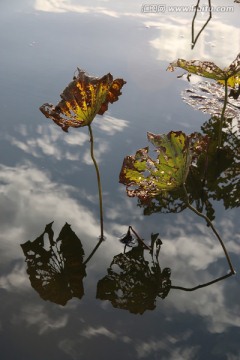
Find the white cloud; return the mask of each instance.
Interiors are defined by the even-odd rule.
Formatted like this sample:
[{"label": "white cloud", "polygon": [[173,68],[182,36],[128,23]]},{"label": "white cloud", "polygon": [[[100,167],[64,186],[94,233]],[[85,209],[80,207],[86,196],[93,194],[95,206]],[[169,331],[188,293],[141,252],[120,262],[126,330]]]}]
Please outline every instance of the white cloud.
[{"label": "white cloud", "polygon": [[35,10],[40,11],[50,12],[61,13],[67,12],[86,13],[100,13],[113,17],[118,17],[118,13],[113,10],[108,9],[104,7],[94,6],[84,5],[74,4],[72,1],[68,0],[36,0],[34,6]]},{"label": "white cloud", "polygon": [[178,312],[183,313],[189,316],[193,315],[197,315],[204,319],[205,324],[207,329],[210,333],[220,333],[225,332],[227,328],[232,326],[236,327],[240,327],[240,320],[238,315],[240,310],[238,304],[228,308],[225,304],[226,300],[226,294],[224,291],[224,287],[223,283],[218,283],[207,288],[202,289],[189,293],[192,295],[187,297],[185,292],[179,290],[177,296],[177,302],[176,299],[176,290],[172,290],[172,294],[168,298],[168,302],[167,307],[171,308],[175,308]]},{"label": "white cloud", "polygon": [[114,135],[115,133],[123,131],[125,128],[129,126],[129,122],[126,120],[116,118],[108,115],[104,115],[102,119],[98,118],[96,122],[95,121],[95,125],[101,129],[105,134],[110,135]]},{"label": "white cloud", "polygon": [[[95,140],[94,151],[94,156],[98,164],[101,162],[102,156],[104,154],[109,151],[109,146],[107,142],[102,140],[101,141]],[[93,163],[93,161],[90,154],[90,150],[86,150],[82,156],[83,158],[83,162],[88,165],[92,165]]]},{"label": "white cloud", "polygon": [[[0,199],[1,207],[5,210],[0,219],[1,231],[0,237],[1,251],[1,265],[6,264],[13,260],[24,259],[20,245],[28,240],[33,240],[43,232],[46,224],[54,220],[53,229],[56,237],[63,226],[66,222],[70,224],[73,230],[83,243],[86,257],[96,244],[100,234],[100,226],[99,222],[98,211],[94,214],[88,207],[81,205],[81,198],[87,199],[85,192],[68,185],[60,184],[51,180],[47,173],[37,168],[29,162],[17,167],[9,167],[0,164]],[[122,226],[116,221],[108,221],[105,227],[104,234],[108,240],[101,245],[101,262],[105,262],[110,257],[122,250],[120,242],[116,240],[115,233],[121,234],[122,230]],[[17,287],[21,287],[22,277],[22,271],[17,275],[17,268],[15,268],[1,278],[1,285],[10,290],[11,285]],[[98,208],[98,197],[94,203],[94,207]],[[89,200],[93,200],[96,197],[92,195]],[[88,265],[96,266],[94,261]],[[109,240],[114,240],[109,247]],[[79,199],[75,199],[76,191]],[[123,230],[126,231],[126,225]]]},{"label": "white cloud", "polygon": [[28,278],[26,275],[26,267],[24,263],[20,264],[18,264],[14,266],[10,273],[6,274],[8,275],[2,276],[0,278],[0,288],[10,291],[19,291],[24,292],[22,291],[30,289],[30,283]]},{"label": "white cloud", "polygon": [[21,307],[18,314],[13,315],[11,321],[14,324],[21,324],[21,323],[25,324],[29,327],[34,327],[38,329],[38,334],[41,335],[47,332],[51,331],[55,331],[63,328],[67,326],[68,320],[68,315],[66,314],[57,316],[49,315],[43,305],[25,304],[27,305]]},{"label": "white cloud", "polygon": [[[240,30],[233,25],[225,24],[216,19],[212,19],[209,23],[207,27],[198,40],[197,46],[192,50],[190,45],[189,19],[180,19],[168,16],[166,19],[164,18],[159,21],[146,21],[144,25],[158,29],[159,29],[159,35],[152,40],[150,40],[150,45],[158,52],[157,59],[169,62],[176,60],[178,58],[183,58],[189,60],[195,59],[212,61],[221,67],[226,67],[234,60],[237,55],[239,50],[237,46],[240,42]],[[208,42],[209,34],[210,34],[215,46]],[[199,28],[205,23],[201,19],[198,23]],[[229,42],[229,38],[231,38],[231,42]],[[232,45],[236,43],[236,47]]]},{"label": "white cloud", "polygon": [[101,326],[96,328],[89,326],[91,327],[89,327],[81,332],[81,336],[82,336],[89,339],[96,336],[100,336],[99,335],[107,337],[111,339],[111,340],[115,340],[116,339],[116,335],[111,331],[110,331],[105,327]]},{"label": "white cloud", "polygon": [[63,351],[63,353],[66,353],[71,359],[75,360],[79,360],[81,357],[84,358],[84,356],[82,348],[77,342],[75,339],[65,338],[67,339],[60,340],[58,345],[59,349]]},{"label": "white cloud", "polygon": [[29,237],[33,237],[39,234],[43,231],[43,226],[54,219],[56,228],[61,227],[67,222],[81,228],[83,236],[91,237],[95,239],[99,236],[99,230],[98,219],[95,220],[92,212],[80,204],[73,198],[69,194],[69,192],[74,194],[75,189],[65,185],[60,185],[50,180],[47,174],[29,163],[15,168],[0,165],[0,178],[1,188],[0,199],[1,205],[4,209],[4,215],[1,219],[2,225],[1,235],[2,261],[4,262],[8,260],[21,257],[21,251],[19,244],[27,241]]},{"label": "white cloud", "polygon": [[[162,230],[160,234],[163,244],[160,256],[160,263],[161,267],[170,267],[172,271],[172,285],[190,288],[206,283],[228,273],[229,269],[224,253],[219,242],[211,232],[204,222],[191,215],[187,210],[177,216],[177,221],[171,226],[167,225]],[[175,315],[183,313],[187,316],[196,315],[204,319],[205,324],[208,331],[214,333],[220,333],[232,326],[240,327],[240,322],[239,315],[240,307],[237,302],[231,303],[226,289],[226,285],[235,286],[236,282],[234,276],[233,277],[204,288],[191,292],[171,289],[166,301],[164,301],[165,313],[169,315],[170,320],[175,321]],[[239,236],[234,231],[234,225],[235,219],[229,213],[224,216],[224,221],[215,222],[218,231],[222,237],[229,254],[231,258],[231,252],[236,253],[237,248],[239,253]],[[171,317],[171,311],[175,314]]]},{"label": "white cloud", "polygon": [[[79,131],[72,132],[64,135],[60,129],[54,126],[49,127],[44,125],[39,125],[36,130],[36,132],[34,135],[29,133],[28,128],[27,130],[26,126],[23,132],[23,125],[19,129],[20,136],[16,138],[13,136],[6,136],[6,137],[12,145],[17,147],[28,154],[30,154],[36,158],[40,158],[46,155],[54,157],[57,160],[67,159],[72,160],[78,160],[81,156],[81,146],[87,145],[89,148],[89,137],[86,133]],[[68,150],[66,150],[66,144],[69,144]],[[76,152],[76,146],[78,146],[78,150]]]},{"label": "white cloud", "polygon": [[[204,235],[194,235],[194,238],[185,236],[179,236],[173,240],[166,241],[166,239],[164,243],[166,246],[168,255],[173,258],[177,257],[182,260],[184,260],[193,271],[203,270],[207,269],[209,265],[216,261],[217,259],[225,257],[217,240],[211,237],[210,238],[206,231]],[[204,229],[204,225],[202,228]]]},{"label": "white cloud", "polygon": [[68,144],[73,145],[82,146],[89,142],[89,138],[88,134],[81,132],[79,128],[78,130],[80,131],[72,131],[64,137],[64,141]]},{"label": "white cloud", "polygon": [[[71,224],[76,234],[88,244],[88,249],[93,247],[93,240],[99,236],[99,223],[91,211],[74,199],[75,189],[65,185],[61,185],[51,180],[47,173],[38,169],[30,163],[14,168],[0,165],[0,202],[4,212],[1,220],[1,233],[0,237],[1,249],[1,261],[2,265],[12,260],[23,259],[23,255],[19,244],[28,240],[32,240],[44,230],[44,225],[55,219],[54,229],[58,235],[58,230],[67,222]],[[163,261],[166,266],[172,267],[172,277],[173,285],[194,286],[204,282],[212,280],[210,266],[225,257],[217,240],[203,222],[199,222],[193,214],[193,220],[187,211],[175,216],[177,221],[160,232],[166,232],[163,239]],[[221,282],[207,288],[195,292],[190,295],[173,289],[164,303],[166,314],[171,318],[171,312],[202,316],[209,332],[220,333],[230,326],[240,327],[239,313],[240,309],[239,305],[226,306],[227,296],[225,292],[225,283]],[[99,271],[99,266],[106,266],[111,258],[122,250],[121,244],[109,234],[126,232],[126,227],[117,223],[117,213],[122,214],[120,205],[113,217],[109,222],[106,235],[108,240],[101,245],[99,263],[91,262],[89,269],[94,270],[92,274]],[[16,265],[9,273],[0,277],[0,286],[9,291],[13,291],[27,286],[22,266]],[[225,215],[220,224],[220,229],[227,247],[234,251],[239,248],[239,235],[234,234],[234,218]],[[139,211],[135,212],[134,201],[126,198],[125,206],[129,205],[138,223],[136,230],[142,226],[149,233],[148,220],[144,218],[144,225],[139,226]],[[84,330],[84,334],[89,336],[108,335],[108,329],[104,332],[101,326],[91,326]],[[219,269],[219,276],[224,274],[227,269],[227,266]],[[47,324],[47,329],[52,327],[51,322]],[[192,237],[193,223],[195,229]],[[120,337],[116,331],[115,336]],[[128,209],[127,214],[132,213]],[[162,264],[160,253],[160,264]],[[46,331],[44,327],[42,331]]]},{"label": "white cloud", "polygon": [[[129,344],[134,343],[130,337],[117,331],[114,332],[106,327],[101,325],[97,325],[95,326],[89,326],[84,329],[74,337],[73,335],[71,338],[66,338],[60,341],[58,346],[62,351],[71,356],[72,359],[76,360],[80,358],[85,358],[86,356],[83,349],[86,347],[85,343],[89,341],[90,345],[94,342],[93,338],[100,337],[104,337],[110,341],[120,342],[125,344]],[[116,326],[113,327],[116,329]]]},{"label": "white cloud", "polygon": [[136,347],[137,357],[141,359],[147,357],[155,358],[156,354],[158,354],[164,350],[167,354],[167,356],[161,355],[161,360],[172,360],[179,359],[190,360],[194,358],[198,351],[198,346],[181,346],[180,343],[192,334],[188,332],[183,333],[179,334],[178,338],[168,335],[164,337],[160,340],[153,339],[140,342]]},{"label": "white cloud", "polygon": [[[89,136],[85,129],[70,129],[68,134],[63,133],[61,129],[55,126],[38,125],[34,134],[30,134],[26,126],[19,126],[17,137],[7,135],[6,138],[12,145],[37,158],[41,158],[45,156],[50,156],[59,161],[65,159],[72,161],[79,161],[82,159],[85,164],[92,164],[92,160],[90,156],[90,147]],[[106,135],[111,136],[124,130],[128,125],[128,121],[122,119],[118,119],[108,115],[102,117],[98,117],[94,123],[94,128],[95,126],[99,129]],[[111,140],[105,137],[104,140],[94,134],[94,149],[95,157],[99,163],[102,159],[102,155],[109,151],[110,146],[109,143]]]},{"label": "white cloud", "polygon": [[235,354],[227,353],[226,356],[227,360],[239,360],[240,358],[240,353],[239,350],[237,354]]}]

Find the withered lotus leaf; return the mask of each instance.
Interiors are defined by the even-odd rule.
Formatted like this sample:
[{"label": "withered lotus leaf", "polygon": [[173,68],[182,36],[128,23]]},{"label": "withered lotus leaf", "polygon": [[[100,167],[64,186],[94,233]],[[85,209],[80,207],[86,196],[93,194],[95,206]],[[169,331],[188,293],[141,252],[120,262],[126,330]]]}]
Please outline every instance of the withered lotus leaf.
[{"label": "withered lotus leaf", "polygon": [[208,138],[198,133],[194,133],[187,135],[180,131],[176,132],[172,131],[167,134],[157,135],[150,133],[147,134],[149,140],[154,146],[158,157],[154,160],[149,155],[149,146],[138,150],[135,155],[125,157],[120,174],[119,179],[120,183],[126,185],[127,195],[131,197],[137,196],[141,200],[145,201],[159,194],[175,190],[182,186],[187,177],[190,166],[193,162],[207,147]]},{"label": "withered lotus leaf", "polygon": [[228,86],[234,86],[240,82],[240,52],[236,58],[227,68],[223,69],[219,68],[215,63],[207,61],[192,60],[188,61],[183,59],[179,59],[173,62],[168,66],[167,70],[172,71],[177,67],[184,69],[190,73],[220,81],[220,82],[228,80]]},{"label": "withered lotus leaf", "polygon": [[121,93],[120,91],[122,87],[126,82],[122,79],[117,79],[113,80],[113,76],[109,73],[101,78],[91,77],[82,70],[78,68],[77,71],[78,73],[64,90],[60,96],[61,100],[56,106],[46,103],[41,106],[40,110],[46,117],[51,119],[67,133],[69,127],[77,128],[89,125],[97,114],[102,115],[108,108],[108,104],[117,101]]}]

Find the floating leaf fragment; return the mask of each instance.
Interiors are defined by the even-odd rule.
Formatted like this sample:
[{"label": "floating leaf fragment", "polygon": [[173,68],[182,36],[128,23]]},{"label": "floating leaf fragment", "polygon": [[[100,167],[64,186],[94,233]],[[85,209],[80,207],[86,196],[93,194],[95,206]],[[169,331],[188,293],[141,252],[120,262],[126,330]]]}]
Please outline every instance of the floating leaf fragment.
[{"label": "floating leaf fragment", "polygon": [[117,79],[113,80],[113,76],[109,73],[101,78],[91,77],[82,70],[78,68],[78,73],[65,89],[61,95],[61,101],[56,106],[46,103],[40,107],[41,112],[48,118],[52,119],[63,130],[67,132],[69,127],[77,128],[89,125],[97,114],[102,115],[108,108],[108,104],[111,103],[116,102],[121,94],[120,90],[126,82],[122,79]]}]

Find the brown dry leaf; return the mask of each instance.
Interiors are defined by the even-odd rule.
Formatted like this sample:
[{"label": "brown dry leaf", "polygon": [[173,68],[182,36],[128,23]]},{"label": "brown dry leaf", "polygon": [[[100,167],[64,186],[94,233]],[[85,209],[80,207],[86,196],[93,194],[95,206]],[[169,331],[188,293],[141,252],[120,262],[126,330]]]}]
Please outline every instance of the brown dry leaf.
[{"label": "brown dry leaf", "polygon": [[117,79],[113,80],[113,76],[109,73],[101,78],[91,77],[82,70],[78,68],[78,73],[68,85],[60,96],[62,99],[56,106],[46,103],[40,107],[40,111],[48,118],[52,119],[56,124],[62,128],[62,130],[67,132],[69,127],[77,128],[89,125],[97,114],[102,115],[108,108],[108,104],[119,100],[117,99],[121,94],[120,90],[126,82],[122,79]]}]

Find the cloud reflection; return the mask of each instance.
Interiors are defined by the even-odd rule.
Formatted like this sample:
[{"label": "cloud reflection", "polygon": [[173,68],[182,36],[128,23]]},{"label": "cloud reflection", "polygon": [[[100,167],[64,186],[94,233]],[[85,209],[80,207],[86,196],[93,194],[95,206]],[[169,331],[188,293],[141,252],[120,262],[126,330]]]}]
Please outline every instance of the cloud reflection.
[{"label": "cloud reflection", "polygon": [[[14,146],[28,154],[37,158],[41,158],[45,156],[49,156],[54,157],[57,161],[63,160],[78,161],[82,160],[87,165],[92,164],[92,160],[90,154],[89,135],[85,132],[78,129],[70,132],[67,135],[54,126],[38,125],[35,134],[30,133],[27,127],[21,126],[19,127],[17,136],[9,135],[5,136],[12,146]],[[122,119],[118,119],[108,115],[105,115],[104,117],[95,122],[97,128],[106,135],[111,136],[119,132],[122,132],[128,125],[128,121]],[[110,150],[109,141],[105,138],[103,139],[96,136],[95,141],[95,150],[97,161],[101,162],[103,155]]]},{"label": "cloud reflection", "polygon": [[191,334],[186,332],[187,333],[180,334],[177,338],[173,336],[166,336],[165,339],[157,340],[153,339],[149,341],[144,341],[140,344],[136,346],[137,357],[140,359],[145,358],[151,356],[152,359],[156,353],[162,353],[161,358],[163,360],[173,360],[178,359],[191,360],[196,358],[198,352],[199,346],[188,346],[190,345],[181,346],[181,342],[188,339]]},{"label": "cloud reflection", "polygon": [[106,327],[100,326],[102,327],[95,328],[90,326],[86,329],[82,331],[81,335],[86,338],[89,339],[93,337],[101,335],[109,338],[112,340],[116,339],[116,335],[111,331],[109,331]]},{"label": "cloud reflection", "polygon": [[[159,35],[154,39],[149,41],[150,45],[157,51],[157,59],[163,61],[169,62],[169,59],[174,60],[178,58],[183,58],[189,60],[196,58],[199,59],[209,60],[217,63],[221,67],[228,66],[236,56],[239,50],[237,46],[233,46],[233,44],[240,44],[240,30],[233,25],[221,23],[223,22],[214,18],[208,25],[208,29],[204,30],[198,42],[196,49],[192,50],[190,45],[190,25],[188,19],[167,17],[167,19],[163,19],[157,21],[149,20],[145,22],[145,26],[151,27],[159,30]],[[209,41],[209,34],[211,34],[211,44]],[[199,27],[204,23],[201,20]],[[231,38],[231,42],[229,42],[229,38]]]},{"label": "cloud reflection", "polygon": [[83,223],[82,234],[95,239],[99,237],[98,221],[94,219],[93,213],[87,208],[81,205],[70,194],[74,194],[75,188],[65,185],[61,185],[51,180],[45,172],[37,168],[30,163],[27,163],[16,168],[0,165],[0,175],[1,191],[0,198],[1,206],[6,210],[0,220],[1,226],[1,246],[2,250],[1,254],[2,258],[2,263],[10,259],[22,258],[16,245],[38,233],[40,228],[51,220],[55,220],[56,226],[64,224],[67,220],[71,224],[76,224],[78,230]]},{"label": "cloud reflection", "polygon": [[34,5],[35,9],[35,10],[48,12],[63,13],[67,12],[86,13],[99,13],[104,14],[108,16],[114,17],[118,17],[118,13],[113,10],[108,9],[105,7],[94,6],[84,5],[75,4],[71,1],[67,0],[36,0]]},{"label": "cloud reflection", "polygon": [[14,325],[25,324],[28,326],[33,326],[38,328],[38,334],[41,335],[47,332],[54,331],[64,328],[68,322],[68,314],[60,315],[52,315],[54,314],[49,315],[43,305],[35,305],[30,303],[25,305],[20,308],[19,313],[14,315],[11,320]]},{"label": "cloud reflection", "polygon": [[20,264],[16,264],[11,271],[11,272],[4,276],[0,276],[0,288],[9,291],[20,291],[29,290],[30,288],[29,280],[26,276],[26,268],[24,263]]},{"label": "cloud reflection", "polygon": [[[189,287],[203,283],[213,279],[214,268],[217,276],[222,275],[228,271],[227,263],[224,260],[224,254],[218,242],[214,237],[210,235],[210,230],[204,224],[194,223],[194,219],[186,217],[182,214],[178,216],[178,226],[174,229],[169,227],[167,231],[167,240],[163,242],[166,255],[165,262],[168,258],[168,264],[172,269],[172,281],[173,285],[180,284]],[[173,309],[178,313],[181,313],[201,316],[205,321],[208,331],[212,333],[221,333],[231,326],[240,327],[240,320],[238,314],[240,310],[240,306],[235,302],[232,303],[229,293],[228,288],[237,284],[233,277],[206,288],[192,292],[190,297],[181,291],[172,290],[169,295],[167,305]],[[232,248],[232,243],[239,247],[239,235],[231,233],[233,224],[236,219],[229,217],[218,225],[220,233],[224,235],[231,234],[230,238],[224,236],[224,241],[227,248]],[[193,222],[195,229],[195,234],[191,235]],[[171,265],[171,261],[177,257],[178,261]],[[174,321],[174,315],[170,317]]]},{"label": "cloud reflection", "polygon": [[114,135],[118,132],[122,132],[126,128],[129,126],[129,122],[127,120],[115,118],[111,116],[107,115],[105,115],[104,114],[103,119],[98,119],[101,121],[96,121],[95,124],[101,131],[108,135]]},{"label": "cloud reflection", "polygon": [[[74,199],[75,189],[69,186],[54,182],[47,173],[37,168],[32,163],[27,163],[16,168],[0,165],[0,181],[1,187],[0,202],[5,214],[0,220],[1,224],[1,265],[6,264],[13,260],[22,259],[21,250],[19,244],[37,234],[42,230],[42,226],[50,221],[55,219],[55,226],[59,228],[67,221],[73,226],[76,233],[85,240],[91,242],[99,236],[99,225],[92,212],[87,208]],[[216,239],[209,238],[209,232],[205,225],[197,222],[184,213],[176,217],[176,221],[165,225],[161,223],[161,234],[163,242],[163,263],[172,268],[172,281],[173,285],[193,286],[209,280],[213,277],[211,269],[219,259],[223,259],[224,255]],[[160,309],[170,321],[177,321],[179,314],[185,314],[189,316],[200,316],[204,319],[208,332],[219,333],[231,326],[240,327],[239,313],[240,309],[239,305],[228,300],[229,295],[225,283],[220,283],[195,292],[190,295],[180,291],[171,290],[167,300],[162,301]],[[0,280],[1,287],[9,291],[26,288],[26,284],[23,278],[23,267],[17,264],[4,276]],[[102,245],[105,249],[101,254],[101,260],[92,265],[95,286],[99,278],[99,266],[105,270],[109,260],[119,246],[115,240]],[[48,320],[44,314],[38,318],[39,324],[43,321],[45,325],[37,325],[40,333],[63,326],[66,320],[62,316],[58,322],[53,319]],[[233,224],[235,219],[225,214],[221,225],[226,236],[231,236],[231,244],[239,245],[239,235],[233,235]],[[153,225],[152,220],[145,218],[142,228],[149,237]],[[116,213],[112,222],[110,220],[110,229],[118,230],[118,217]],[[90,325],[96,335],[103,325],[98,323]],[[105,309],[99,306],[97,311],[102,311],[103,316],[108,316],[109,308]],[[216,264],[221,273],[228,268],[220,265],[221,261]],[[27,317],[25,324],[32,324],[33,317]],[[81,337],[87,339],[84,335],[91,333],[87,327]],[[125,214],[124,221],[129,220],[129,213]],[[111,240],[112,236],[108,233],[107,238]],[[145,339],[148,344],[153,339]],[[119,220],[122,215],[119,207]],[[25,313],[25,307],[20,314]],[[153,221],[156,224],[156,216]],[[195,228],[193,233],[193,222]]]}]

